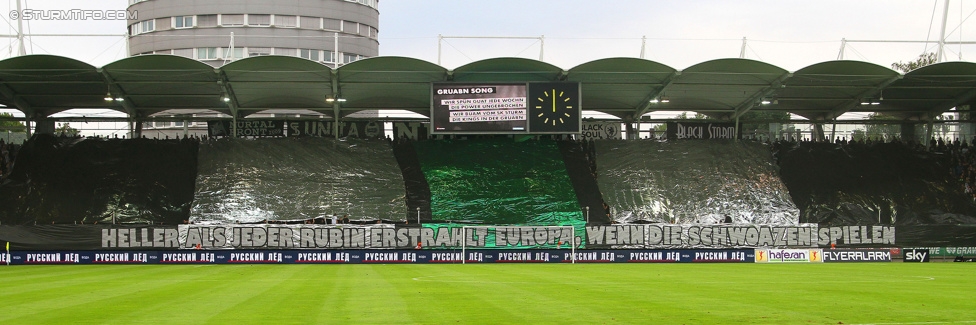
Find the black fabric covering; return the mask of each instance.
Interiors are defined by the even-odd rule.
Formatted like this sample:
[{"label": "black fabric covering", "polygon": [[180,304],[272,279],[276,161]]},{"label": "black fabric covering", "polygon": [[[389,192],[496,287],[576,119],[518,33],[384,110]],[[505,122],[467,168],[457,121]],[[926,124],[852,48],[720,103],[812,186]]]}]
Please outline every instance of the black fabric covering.
[{"label": "black fabric covering", "polygon": [[430,202],[431,202],[431,194],[429,185],[421,167],[418,155],[411,141],[404,139],[399,139],[393,142],[393,150],[398,164],[402,172],[406,194],[406,199],[407,211],[406,220],[410,223],[414,223],[417,218],[417,208],[420,207],[420,216],[421,222],[430,222],[432,218]]},{"label": "black fabric covering", "polygon": [[102,249],[100,241],[103,229],[107,228],[111,225],[21,225],[19,226],[0,226],[0,237],[10,241],[10,247],[11,251],[22,250],[95,250]]},{"label": "black fabric covering", "polygon": [[[940,224],[976,224],[976,208],[971,199],[964,195],[961,184],[950,177],[947,157],[941,154],[920,151],[898,143],[889,143],[840,145],[829,143],[779,143],[775,154],[781,169],[780,174],[801,214],[800,223],[817,223],[824,226],[890,224],[907,225]],[[899,230],[899,243],[904,238]]]},{"label": "black fabric covering", "polygon": [[907,247],[970,247],[976,244],[976,225],[971,224],[967,225],[914,225],[896,226],[896,242],[898,246]]},{"label": "black fabric covering", "polygon": [[585,150],[581,142],[567,141],[559,141],[557,143],[568,173],[576,194],[581,210],[585,207],[590,207],[589,214],[589,223],[610,223],[609,212],[604,208],[605,204],[596,179],[595,168],[595,151],[591,150]]},{"label": "black fabric covering", "polygon": [[18,157],[11,175],[0,186],[0,221],[4,224],[37,224],[112,223],[158,223],[175,224],[188,219],[196,179],[198,142],[191,139],[177,140],[60,138],[48,135],[37,135],[25,144]]}]

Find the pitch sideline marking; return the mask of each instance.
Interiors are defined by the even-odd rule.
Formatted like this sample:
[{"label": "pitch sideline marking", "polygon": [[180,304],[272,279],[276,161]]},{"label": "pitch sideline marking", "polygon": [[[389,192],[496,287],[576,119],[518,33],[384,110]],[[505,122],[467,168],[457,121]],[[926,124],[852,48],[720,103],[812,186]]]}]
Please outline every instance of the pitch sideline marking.
[{"label": "pitch sideline marking", "polygon": [[854,324],[850,325],[913,325],[936,324],[967,324],[976,323],[976,321],[969,320],[967,321],[950,321],[928,322],[908,322],[886,323],[876,323]]},{"label": "pitch sideline marking", "polygon": [[[528,283],[535,283],[537,282],[514,281],[491,281],[469,280],[439,280],[435,278],[443,278],[448,276],[423,276],[411,278],[413,281],[430,282],[464,283],[495,283],[499,284],[506,283],[517,283],[521,284]],[[887,280],[877,279],[879,280],[855,281],[832,281],[835,283],[888,283],[907,282],[907,280]],[[909,276],[906,278],[921,278],[916,281],[933,281],[937,278],[928,276]],[[714,284],[719,283],[725,284],[740,283],[742,282],[695,282],[698,283]],[[925,323],[883,323],[886,324],[927,324]],[[967,322],[976,323],[976,321],[965,321]],[[820,281],[817,283],[824,283],[824,281]],[[932,323],[936,325],[941,323]],[[791,282],[782,282],[785,283],[793,283]],[[868,325],[866,324],[858,324],[861,325]]]},{"label": "pitch sideline marking", "polygon": [[[838,280],[816,281],[819,283],[898,283],[914,281],[933,281],[937,278],[929,276],[905,276],[904,279],[892,278],[894,279],[882,279],[862,280],[856,281]],[[697,281],[694,283],[709,284],[736,284],[743,283],[748,284],[751,282],[739,282],[717,281],[704,281],[706,282]],[[781,282],[763,282],[772,284],[783,283],[796,283],[791,281],[785,281]]]},{"label": "pitch sideline marking", "polygon": [[461,283],[478,283],[501,284],[521,284],[534,283],[536,282],[516,281],[493,281],[471,280],[434,280],[429,278],[441,278],[447,276],[423,276],[421,277],[416,277],[412,278],[413,281],[430,282],[438,282]]}]

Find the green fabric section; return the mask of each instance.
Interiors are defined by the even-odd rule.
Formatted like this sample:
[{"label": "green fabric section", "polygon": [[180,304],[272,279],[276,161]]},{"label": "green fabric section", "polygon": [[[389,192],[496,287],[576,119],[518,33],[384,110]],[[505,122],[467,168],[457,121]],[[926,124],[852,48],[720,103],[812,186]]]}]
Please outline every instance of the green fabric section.
[{"label": "green fabric section", "polygon": [[552,141],[540,140],[517,142],[509,138],[492,138],[488,139],[423,141],[415,144],[422,168],[431,190],[431,206],[434,220],[443,220],[498,225],[577,225],[585,222],[569,177],[556,144]]}]

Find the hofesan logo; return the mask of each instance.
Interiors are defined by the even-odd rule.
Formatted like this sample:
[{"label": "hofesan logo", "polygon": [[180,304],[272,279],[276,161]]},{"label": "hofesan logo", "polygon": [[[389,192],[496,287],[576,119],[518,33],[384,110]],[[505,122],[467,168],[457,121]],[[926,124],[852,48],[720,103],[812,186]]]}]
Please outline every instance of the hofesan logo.
[{"label": "hofesan logo", "polygon": [[756,249],[756,263],[791,263],[802,262],[823,262],[823,251],[819,249],[811,249],[807,250],[795,249]]},{"label": "hofesan logo", "polygon": [[810,250],[810,262],[822,262],[822,254],[820,254],[820,251],[816,250]]}]

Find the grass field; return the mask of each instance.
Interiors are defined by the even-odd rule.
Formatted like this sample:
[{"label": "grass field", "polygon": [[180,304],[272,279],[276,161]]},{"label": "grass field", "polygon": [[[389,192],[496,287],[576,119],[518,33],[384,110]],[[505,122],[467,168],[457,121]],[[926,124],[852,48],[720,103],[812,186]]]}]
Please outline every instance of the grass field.
[{"label": "grass field", "polygon": [[576,264],[360,265],[101,265],[0,267],[0,324],[412,324],[615,324],[976,324],[976,263],[878,263],[874,264]]}]

